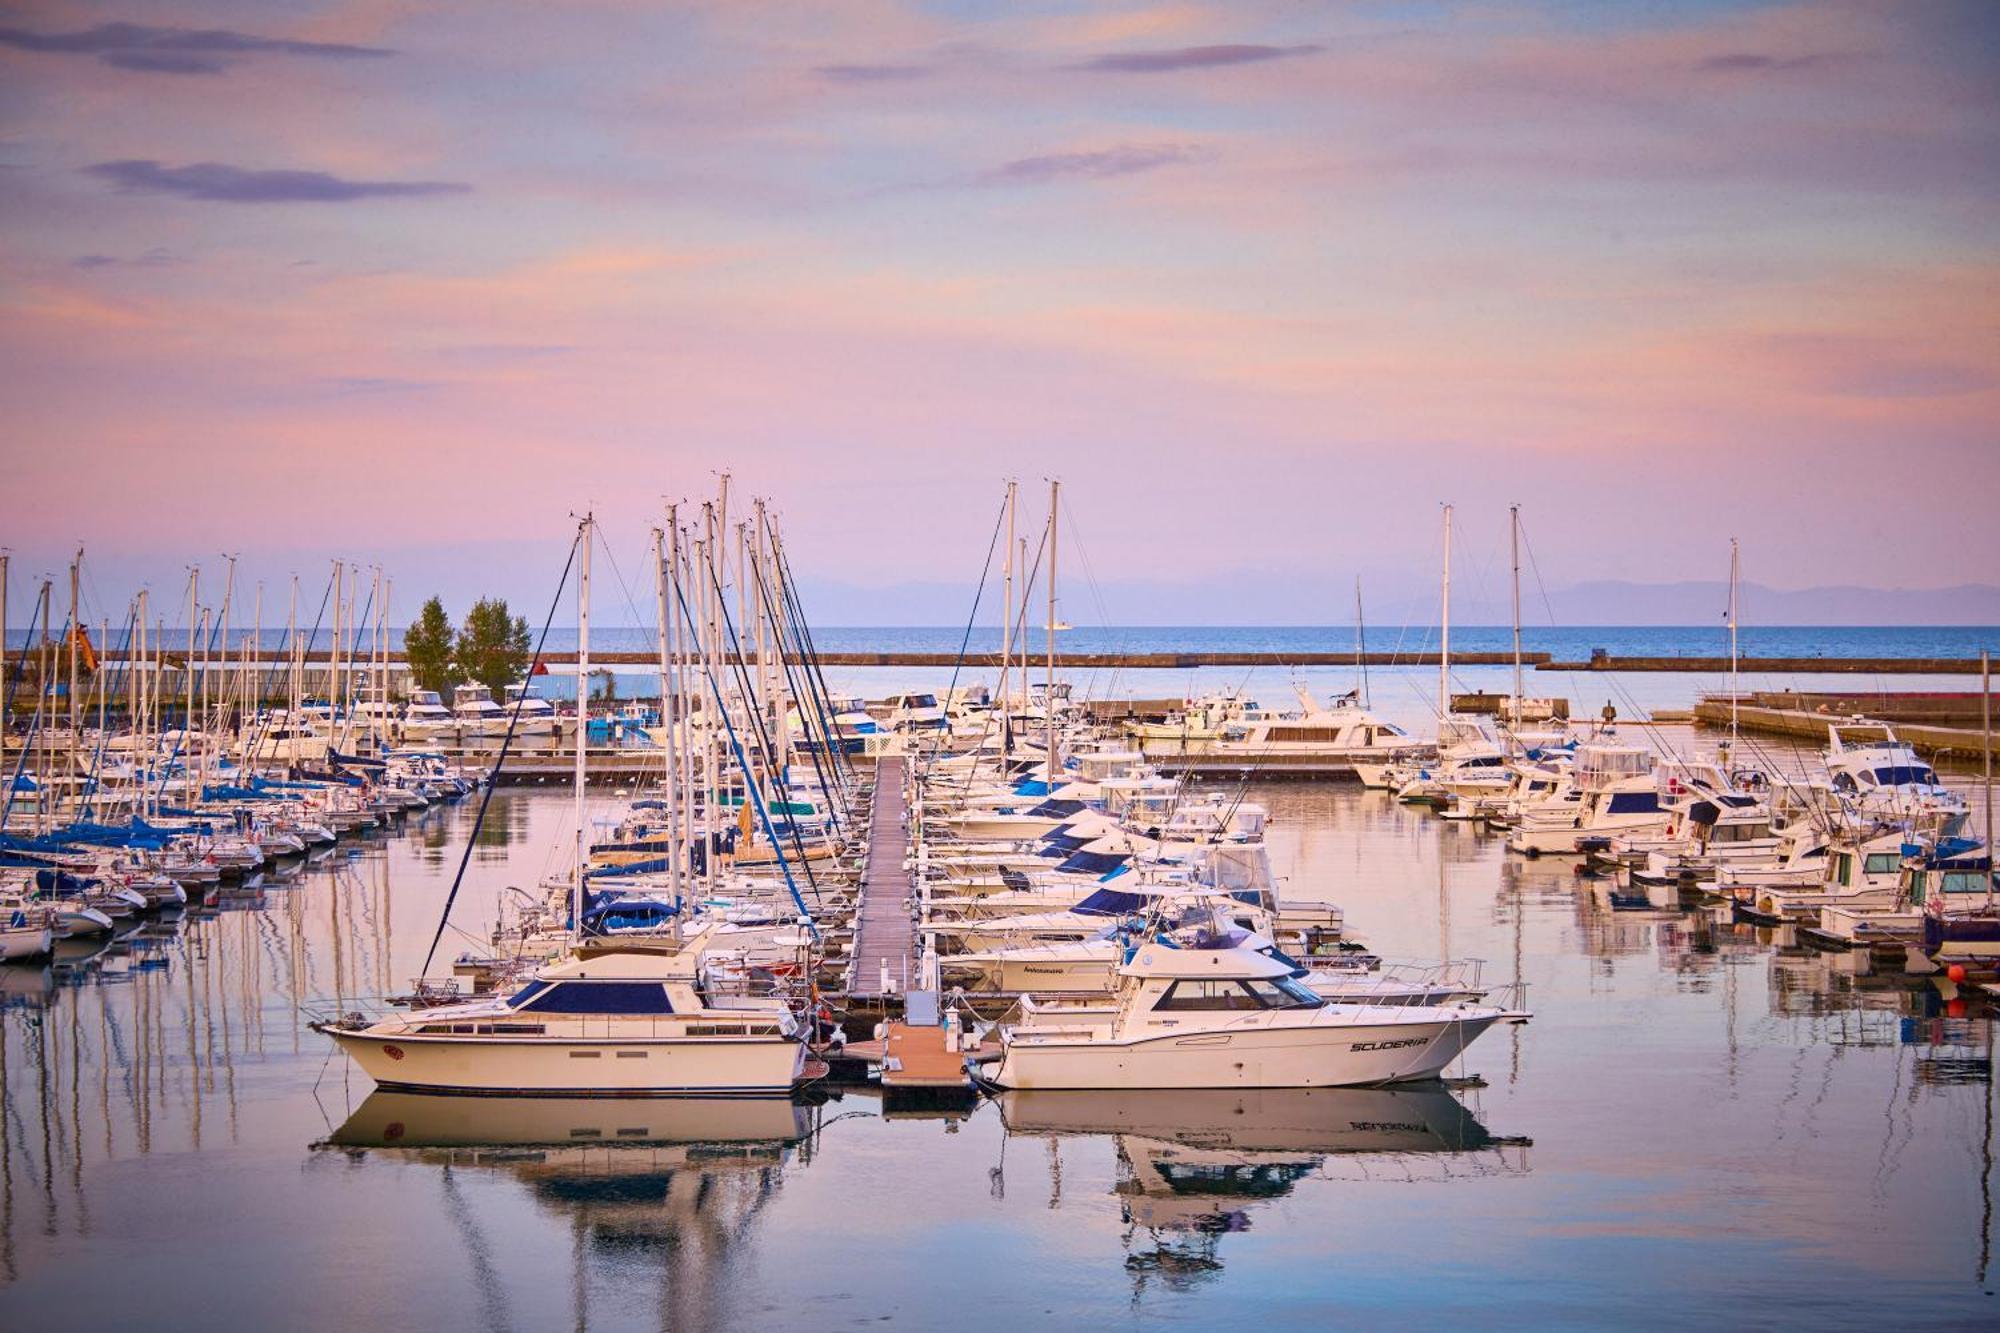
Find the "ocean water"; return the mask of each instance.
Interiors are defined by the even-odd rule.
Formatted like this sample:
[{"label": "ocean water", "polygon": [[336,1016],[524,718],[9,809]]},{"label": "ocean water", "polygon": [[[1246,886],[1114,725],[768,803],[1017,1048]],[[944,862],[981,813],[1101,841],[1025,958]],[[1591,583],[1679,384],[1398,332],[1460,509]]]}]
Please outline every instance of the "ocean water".
[{"label": "ocean water", "polygon": [[[1975,658],[1982,648],[2000,651],[2000,628],[1953,626],[1846,626],[1820,627],[1744,625],[1739,631],[1740,652],[1746,656],[1852,658]],[[1351,654],[1357,645],[1354,626],[1078,626],[1060,632],[1059,648],[1078,653],[1241,652]],[[1729,643],[1726,624],[1694,626],[1524,626],[1523,651],[1548,653],[1557,661],[1581,661],[1600,648],[1614,656],[1727,656]],[[899,652],[956,653],[963,643],[973,653],[1000,651],[1003,635],[996,624],[972,626],[848,626],[813,627],[814,644],[823,652]],[[1369,626],[1364,637],[1369,653],[1437,651],[1438,627],[1428,625]],[[601,651],[655,652],[657,642],[652,627],[593,625],[593,646]],[[1453,652],[1480,653],[1511,652],[1512,629],[1505,626],[1453,626]],[[551,627],[546,645],[553,652],[574,652],[578,644],[575,627]],[[323,650],[332,643],[331,622],[301,627],[310,645]],[[160,641],[170,654],[186,651],[186,626],[167,626]],[[286,629],[266,626],[256,637],[263,648],[277,652],[286,641]],[[1040,624],[1025,629],[1030,653],[1045,651],[1046,636]],[[16,652],[28,639],[25,626],[10,626],[5,643]],[[107,642],[121,647],[127,638],[124,625],[112,624]],[[251,632],[235,626],[225,640],[234,650]],[[391,647],[401,649],[402,630],[386,633]],[[217,627],[207,640],[219,651],[225,641]],[[365,628],[358,638],[364,654],[370,640]]]},{"label": "ocean water", "polygon": [[[1414,731],[1435,730],[1438,673],[1435,667],[1336,667],[1207,667],[1188,669],[1079,668],[1064,673],[1079,698],[1184,699],[1215,692],[1244,693],[1268,705],[1290,707],[1299,688],[1321,699],[1361,687],[1374,710]],[[1981,649],[2000,653],[2000,627],[1746,627],[1740,634],[1743,655],[1821,658],[1976,658]],[[1349,652],[1355,643],[1348,627],[1093,627],[1062,632],[1061,647],[1075,652]],[[1523,680],[1527,695],[1569,698],[1575,716],[1597,717],[1607,704],[1629,719],[1663,708],[1683,708],[1729,685],[1727,672],[1554,672],[1528,669]],[[1559,661],[1586,660],[1597,647],[1615,656],[1713,657],[1727,654],[1726,630],[1720,626],[1689,627],[1547,627],[1523,630],[1524,651],[1546,651]],[[814,631],[821,652],[922,652],[998,652],[1001,637],[996,626],[962,627],[831,627]],[[1743,672],[1741,689],[1880,693],[1977,690],[1977,675],[1828,672]],[[828,666],[822,674],[835,692],[875,698],[904,689],[941,689],[951,684],[995,683],[996,672],[985,668]],[[1436,652],[1436,626],[1369,631],[1370,652]],[[1460,665],[1451,670],[1454,692],[1511,692],[1512,667]],[[1508,627],[1458,627],[1453,630],[1453,652],[1508,652],[1512,636]],[[593,627],[593,646],[601,651],[656,652],[650,628]],[[612,686],[620,699],[658,694],[657,674],[629,667],[616,672]],[[574,699],[576,682],[560,668],[536,680],[536,692],[558,699]],[[547,635],[549,652],[574,652],[577,632],[556,627]],[[279,650],[285,631],[266,629],[259,636],[266,649]],[[186,644],[169,629],[164,644],[174,653]],[[1046,642],[1037,628],[1029,630],[1031,645]]]},{"label": "ocean water", "polygon": [[[1637,1326],[1991,1327],[1996,1143],[1991,1021],[1986,1011],[1694,909],[1623,910],[1564,862],[1514,859],[1495,838],[1338,783],[1263,786],[1275,868],[1294,892],[1343,902],[1351,928],[1387,957],[1478,956],[1490,981],[1524,980],[1534,1022],[1482,1036],[1445,1086],[1308,1095],[1027,1098],[948,1111],[890,1107],[865,1088],[771,1103],[532,1102],[381,1097],[304,1025],[309,1015],[404,985],[418,968],[472,818],[468,806],[437,811],[278,885],[130,937],[122,956],[74,956],[63,969],[0,967],[0,1328],[855,1328],[1271,1328],[1424,1321],[1484,1327]],[[505,884],[530,884],[551,868],[571,814],[563,795],[501,791],[453,923],[477,936]]]}]

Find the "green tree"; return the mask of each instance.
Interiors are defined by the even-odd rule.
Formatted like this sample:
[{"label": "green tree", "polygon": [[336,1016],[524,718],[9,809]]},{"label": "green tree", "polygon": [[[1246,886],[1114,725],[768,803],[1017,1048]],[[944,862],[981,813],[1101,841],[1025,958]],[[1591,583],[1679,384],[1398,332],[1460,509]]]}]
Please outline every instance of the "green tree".
[{"label": "green tree", "polygon": [[405,631],[404,654],[416,689],[443,692],[455,683],[453,657],[455,642],[453,629],[441,600],[434,596],[424,604],[416,621]]},{"label": "green tree", "polygon": [[468,612],[458,638],[456,658],[460,670],[466,678],[486,685],[497,699],[504,699],[505,687],[520,680],[530,660],[530,638],[525,618],[510,617],[506,601],[499,599],[480,599]]}]

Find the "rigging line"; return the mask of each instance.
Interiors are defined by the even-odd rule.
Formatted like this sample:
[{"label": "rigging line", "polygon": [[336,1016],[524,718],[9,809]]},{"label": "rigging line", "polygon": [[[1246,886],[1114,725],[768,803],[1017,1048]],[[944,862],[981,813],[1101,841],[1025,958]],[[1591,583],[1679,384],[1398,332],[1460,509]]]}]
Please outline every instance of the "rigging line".
[{"label": "rigging line", "polygon": [[[804,612],[796,581],[782,540],[773,531],[772,546],[778,574],[786,594],[787,619],[792,623],[795,637],[802,646],[809,683],[813,685],[821,709],[823,730],[831,736],[833,715],[831,691],[826,682],[813,634]],[[833,765],[837,771],[844,767],[848,781],[852,782],[855,776],[852,764],[841,747],[835,745]],[[843,803],[851,813],[851,803],[843,793]]]},{"label": "rigging line", "polygon": [[[21,651],[21,660],[16,668],[5,672],[4,694],[0,695],[0,726],[13,716],[13,683],[17,676],[24,680],[37,625],[42,623],[49,599],[49,586],[45,583],[37,596]],[[33,744],[32,730],[9,779],[5,803],[0,808],[0,834],[4,832],[11,819],[11,814],[20,789],[20,779]],[[36,720],[40,718],[40,692],[38,688]]]},{"label": "rigging line", "polygon": [[[814,939],[819,939],[818,926],[800,893],[758,785],[750,779],[750,768],[714,670],[704,657],[701,661],[701,671],[709,686],[738,764],[745,777],[746,799],[754,804],[771,842],[788,889]],[[697,628],[683,595],[673,599],[678,603],[690,634],[697,635]],[[703,845],[705,858],[715,855],[711,834]],[[712,582],[716,574],[712,552],[707,562]],[[720,599],[720,586],[718,582],[717,593]]]},{"label": "rigging line", "polygon": [[[728,632],[729,647],[745,711],[754,726],[767,782],[777,774],[774,751],[762,714],[763,705],[750,681],[742,647],[717,574],[714,552],[710,552],[707,562],[723,625]],[[754,793],[759,813],[793,894],[803,913],[811,915],[799,895],[759,784],[736,737],[733,723],[729,722],[727,706],[718,695],[718,706],[730,731],[732,744],[742,769],[747,796]],[[792,841],[817,906],[821,903],[820,891],[800,834],[798,818],[787,820]]]},{"label": "rigging line", "polygon": [[[788,693],[796,697],[799,693],[792,665],[786,659],[785,627],[779,623],[770,590],[766,584],[762,561],[753,561],[756,593],[763,617],[772,624],[778,660]],[[822,765],[818,746],[807,746],[807,752],[821,791],[831,806],[838,803],[827,771]],[[788,718],[779,717],[780,727],[789,727]],[[768,540],[770,534],[767,526],[759,535]],[[801,722],[804,722],[804,704],[800,703]],[[795,814],[792,823],[796,837],[797,819]],[[836,816],[833,821],[836,826],[841,822]],[[787,774],[782,772],[778,776],[785,779]]]},{"label": "rigging line", "polygon": [[[526,697],[525,690],[510,714],[508,728],[482,790],[472,829],[468,833],[460,862],[441,912],[439,922],[419,973],[419,978],[427,974],[478,841],[501,770],[514,738]],[[540,663],[547,638],[585,533],[585,524],[579,523],[563,572],[553,596],[529,670],[530,679],[534,673],[534,666]]]},{"label": "rigging line", "polygon": [[920,757],[926,768],[933,761],[949,729],[949,703],[955,692],[991,569],[1005,521],[1006,505],[1004,499],[1000,505],[979,581],[954,663],[946,694],[947,704],[945,726],[938,729],[937,741]]},{"label": "rigging line", "polygon": [[[788,600],[783,603],[784,624],[779,633],[779,654],[788,685],[809,702],[816,717],[821,744],[812,751],[814,769],[837,825],[851,827],[854,816],[851,787],[853,771],[844,764],[843,741],[837,735],[831,700],[825,696],[817,677],[815,661],[801,629],[798,609]],[[774,531],[769,536],[775,575],[779,578],[779,592],[787,591],[789,582],[782,562],[780,541]],[[786,634],[790,633],[791,653],[798,658],[796,664],[787,657]],[[796,681],[803,677],[805,689],[798,692]],[[801,721],[806,718],[801,705]]]},{"label": "rigging line", "polygon": [[[1069,527],[1076,554],[1084,569],[1087,585],[1098,613],[1100,627],[1110,628],[1111,619],[1085,545],[1075,519],[1073,509],[1064,509],[1061,516]],[[1113,665],[1108,678],[1105,697],[1109,699],[1111,690],[1116,688],[1123,669]],[[1086,699],[1095,697],[1095,680],[1101,669],[1093,667],[1086,688]]]}]

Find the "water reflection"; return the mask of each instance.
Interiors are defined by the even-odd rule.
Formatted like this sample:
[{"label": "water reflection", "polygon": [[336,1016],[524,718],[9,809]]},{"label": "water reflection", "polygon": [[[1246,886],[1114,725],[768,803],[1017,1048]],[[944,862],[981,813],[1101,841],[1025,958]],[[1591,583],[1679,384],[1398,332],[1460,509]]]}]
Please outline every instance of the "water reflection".
[{"label": "water reflection", "polygon": [[[600,1323],[751,1324],[823,1313],[826,1292],[900,1254],[907,1322],[947,1323],[960,1296],[967,1233],[997,1271],[1074,1258],[1077,1320],[1126,1317],[1136,1287],[1161,1317],[1199,1320],[1246,1295],[1293,1311],[1357,1283],[1423,1283],[1422,1236],[1447,1246],[1503,1300],[1521,1274],[1567,1283],[1600,1315],[1636,1287],[1678,1299],[1677,1280],[1621,1267],[1618,1247],[1670,1235],[1720,1292],[1886,1301],[1929,1310],[1980,1295],[1995,1185],[1991,1025],[1973,996],[1878,968],[1867,953],[1815,954],[1783,927],[1754,926],[1675,895],[1626,904],[1567,862],[1510,858],[1497,840],[1348,787],[1285,783],[1254,794],[1273,809],[1272,860],[1289,885],[1341,902],[1357,932],[1390,958],[1451,951],[1486,959],[1489,981],[1526,977],[1538,1019],[1467,1062],[1486,1089],[1129,1095],[1018,1093],[935,1127],[850,1095],[844,1116],[787,1103],[529,1102],[378,1096],[304,1028],[305,1013],[407,988],[422,960],[472,818],[469,804],[438,811],[97,942],[65,942],[52,965],[0,967],[0,1323],[145,1321],[171,1305],[254,1326],[281,1326],[288,1308],[236,1284],[237,1254],[264,1244],[260,1265],[320,1264],[329,1247],[373,1254],[385,1306],[406,1311],[436,1297],[435,1242],[451,1252],[446,1284],[473,1281],[451,1327],[545,1326],[597,1312]],[[507,841],[475,855],[455,923],[479,935],[506,883],[532,883],[570,821],[566,795],[503,790],[492,804]],[[149,1249],[130,1233],[198,1193],[213,1245]],[[1411,1192],[1388,1183],[1499,1174],[1508,1188]],[[80,1284],[107,1242],[119,1244],[125,1284]],[[1544,1144],[1531,1172],[1526,1144],[1493,1136],[1488,1123]],[[1521,1243],[1502,1258],[1482,1246],[1499,1227]],[[1069,1185],[1060,1213],[1040,1206]]]},{"label": "water reflection", "polygon": [[[1153,1280],[1179,1290],[1213,1279],[1222,1272],[1221,1238],[1251,1229],[1251,1209],[1289,1196],[1302,1180],[1338,1174],[1391,1179],[1527,1171],[1527,1140],[1497,1140],[1450,1091],[1435,1086],[1394,1089],[1211,1090],[1143,1092],[1011,1091],[996,1099],[1010,1137],[1111,1138],[1117,1168],[1115,1188],[1126,1230],[1123,1238],[1136,1298]],[[1052,1171],[1059,1171],[1060,1154],[1051,1151]]]},{"label": "water reflection", "polygon": [[731,1322],[732,1280],[755,1222],[776,1197],[795,1149],[813,1130],[815,1110],[808,1104],[778,1099],[653,1099],[453,1097],[376,1091],[318,1147],[356,1159],[379,1157],[437,1168],[449,1218],[474,1268],[492,1327],[507,1322],[507,1281],[478,1211],[466,1203],[457,1178],[461,1172],[489,1173],[519,1183],[537,1208],[562,1224],[572,1240],[572,1318],[579,1328],[589,1323],[592,1288],[608,1273],[624,1301],[657,1283],[660,1312],[673,1326],[716,1327]]}]

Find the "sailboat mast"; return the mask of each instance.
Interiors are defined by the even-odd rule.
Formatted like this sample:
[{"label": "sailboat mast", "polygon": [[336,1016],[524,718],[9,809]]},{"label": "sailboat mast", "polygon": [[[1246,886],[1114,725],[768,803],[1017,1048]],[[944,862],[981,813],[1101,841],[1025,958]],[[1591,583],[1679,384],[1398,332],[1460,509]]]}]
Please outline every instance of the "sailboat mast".
[{"label": "sailboat mast", "polygon": [[190,573],[187,642],[187,655],[184,672],[185,698],[181,740],[184,756],[191,742],[192,726],[195,710],[195,673],[198,611],[197,606],[199,570],[196,566]]},{"label": "sailboat mast", "polygon": [[1045,712],[1046,716],[1047,773],[1047,788],[1052,795],[1056,784],[1056,713],[1054,687],[1055,683],[1058,531],[1060,482],[1052,479],[1050,484],[1049,549],[1049,567],[1047,579],[1047,631]]},{"label": "sailboat mast", "polygon": [[83,629],[80,617],[80,565],[83,553],[81,547],[69,569],[70,611],[70,631],[68,661],[68,685],[70,720],[70,738],[72,765],[80,765],[81,759],[79,754],[81,717],[79,696],[80,672],[79,654]]},{"label": "sailboat mast", "polygon": [[1740,560],[1738,539],[1731,537],[1730,583],[1728,604],[1730,641],[1730,747],[1733,751],[1738,734],[1739,694],[1738,607],[1738,593]]},{"label": "sailboat mast", "polygon": [[1512,724],[1514,732],[1519,733],[1521,723],[1523,680],[1520,597],[1520,554],[1518,505],[1510,506],[1510,527],[1512,570],[1512,649],[1513,653]]},{"label": "sailboat mast", "polygon": [[1446,720],[1449,715],[1449,684],[1451,569],[1451,530],[1453,506],[1448,503],[1443,507],[1443,547],[1440,664],[1437,705],[1440,738],[1444,737]]},{"label": "sailboat mast", "polygon": [[1365,624],[1363,610],[1361,579],[1357,575],[1355,584],[1356,665],[1362,708],[1367,709],[1372,707],[1372,697],[1368,682],[1365,645]]},{"label": "sailboat mast", "polygon": [[1006,491],[1006,546],[1003,565],[1004,607],[1002,655],[999,679],[999,704],[1001,711],[1001,772],[1006,772],[1011,731],[1008,702],[1013,642],[1015,560],[1015,525],[1017,482],[1009,479]]},{"label": "sailboat mast", "polygon": [[586,757],[589,713],[589,628],[591,557],[594,534],[592,515],[586,514],[581,523],[578,607],[577,735],[574,772],[574,811],[576,822],[576,865],[571,913],[572,931],[578,934],[582,931],[584,903],[584,877],[588,845],[585,792],[587,777]]},{"label": "sailboat mast", "polygon": [[[660,680],[660,711],[666,754],[664,767],[667,805],[669,856],[669,877],[676,905],[680,899],[677,742],[674,733],[675,725],[672,688],[674,633],[670,612],[670,579],[666,530],[654,529],[654,557],[659,628]],[[673,525],[673,508],[668,506],[668,529]]]}]

